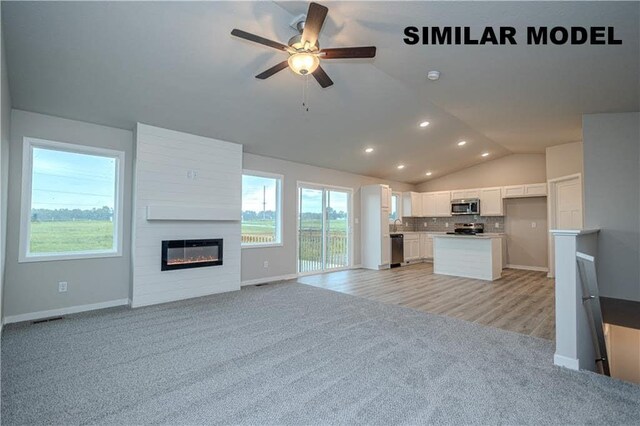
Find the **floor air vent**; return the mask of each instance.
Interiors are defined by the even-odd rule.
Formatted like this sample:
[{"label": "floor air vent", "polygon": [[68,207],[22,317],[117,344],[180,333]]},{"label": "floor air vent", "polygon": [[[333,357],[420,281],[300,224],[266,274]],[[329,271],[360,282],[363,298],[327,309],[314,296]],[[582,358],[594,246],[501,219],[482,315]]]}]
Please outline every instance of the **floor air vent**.
[{"label": "floor air vent", "polygon": [[59,317],[55,317],[37,320],[32,321],[32,324],[38,324],[48,322],[56,321],[64,319],[65,318],[61,316]]}]

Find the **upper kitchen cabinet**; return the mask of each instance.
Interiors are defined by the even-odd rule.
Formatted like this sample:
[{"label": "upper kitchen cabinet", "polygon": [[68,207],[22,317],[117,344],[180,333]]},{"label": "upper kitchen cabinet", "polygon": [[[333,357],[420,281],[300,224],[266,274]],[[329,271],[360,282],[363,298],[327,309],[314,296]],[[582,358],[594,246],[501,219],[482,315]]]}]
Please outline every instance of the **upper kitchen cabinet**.
[{"label": "upper kitchen cabinet", "polygon": [[422,196],[423,194],[415,192],[403,192],[403,216],[408,217],[419,217],[423,216],[422,205]]},{"label": "upper kitchen cabinet", "polygon": [[422,193],[422,216],[427,217],[448,217],[452,215],[450,213],[451,209],[451,192],[447,191],[424,193]]},{"label": "upper kitchen cabinet", "polygon": [[446,217],[451,216],[451,193],[448,191],[444,191],[442,192],[435,192],[436,195],[435,199],[436,203],[436,215],[439,216]]},{"label": "upper kitchen cabinet", "polygon": [[386,185],[380,185],[381,189],[381,208],[384,209],[389,210],[391,205],[391,201],[392,191],[390,187]]},{"label": "upper kitchen cabinet", "polygon": [[481,216],[504,216],[504,205],[502,195],[502,187],[496,187],[494,188],[483,188],[479,190],[480,208]]},{"label": "upper kitchen cabinet", "polygon": [[517,185],[507,186],[503,187],[503,192],[502,194],[503,198],[513,198],[532,197],[547,196],[547,183],[539,183],[537,184],[531,184]]},{"label": "upper kitchen cabinet", "polygon": [[476,199],[480,198],[481,193],[481,189],[472,189],[470,190],[459,190],[451,191],[451,195],[450,196],[451,200],[462,199]]}]

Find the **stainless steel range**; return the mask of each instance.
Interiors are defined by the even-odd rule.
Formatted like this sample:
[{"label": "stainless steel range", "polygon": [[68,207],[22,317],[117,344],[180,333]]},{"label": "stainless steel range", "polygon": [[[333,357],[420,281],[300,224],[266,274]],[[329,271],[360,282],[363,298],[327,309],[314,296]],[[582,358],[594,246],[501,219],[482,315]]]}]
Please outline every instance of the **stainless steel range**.
[{"label": "stainless steel range", "polygon": [[454,235],[475,235],[484,233],[484,223],[454,223],[454,232],[447,232],[447,234]]}]

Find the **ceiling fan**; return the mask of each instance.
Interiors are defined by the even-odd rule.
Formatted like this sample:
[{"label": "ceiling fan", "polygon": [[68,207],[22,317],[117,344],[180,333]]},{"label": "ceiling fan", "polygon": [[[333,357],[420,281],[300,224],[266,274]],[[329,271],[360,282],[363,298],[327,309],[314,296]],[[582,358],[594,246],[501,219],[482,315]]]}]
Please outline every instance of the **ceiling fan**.
[{"label": "ceiling fan", "polygon": [[300,33],[289,40],[287,45],[277,42],[237,29],[233,29],[231,34],[235,36],[289,53],[289,59],[282,62],[257,75],[257,79],[265,79],[288,67],[298,74],[303,75],[312,74],[322,88],[330,87],[334,83],[320,66],[320,59],[343,59],[372,58],[376,55],[376,46],[335,48],[321,49],[317,39],[328,12],[328,8],[319,4],[311,2],[309,6],[306,19],[297,23],[296,27]]}]

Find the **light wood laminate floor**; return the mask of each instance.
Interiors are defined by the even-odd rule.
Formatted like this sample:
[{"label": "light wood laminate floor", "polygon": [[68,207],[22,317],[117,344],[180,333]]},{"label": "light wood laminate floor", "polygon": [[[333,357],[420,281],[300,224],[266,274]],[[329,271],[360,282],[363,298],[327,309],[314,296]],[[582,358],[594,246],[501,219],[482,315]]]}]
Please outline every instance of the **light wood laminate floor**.
[{"label": "light wood laminate floor", "polygon": [[546,273],[541,272],[504,269],[502,278],[493,282],[433,274],[433,265],[427,262],[403,267],[378,271],[359,269],[327,273],[299,278],[298,282],[386,303],[399,305],[428,312],[452,317],[546,339],[555,338],[554,280],[546,277]]}]

